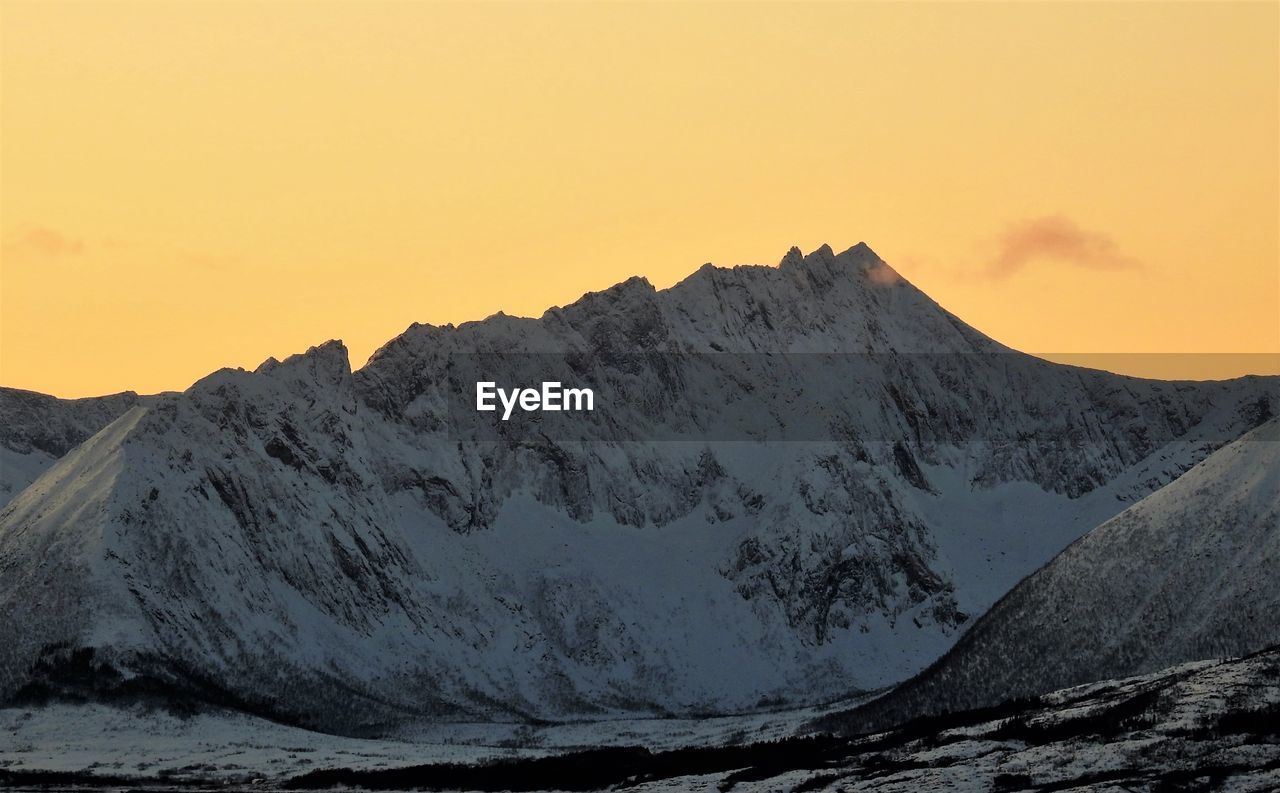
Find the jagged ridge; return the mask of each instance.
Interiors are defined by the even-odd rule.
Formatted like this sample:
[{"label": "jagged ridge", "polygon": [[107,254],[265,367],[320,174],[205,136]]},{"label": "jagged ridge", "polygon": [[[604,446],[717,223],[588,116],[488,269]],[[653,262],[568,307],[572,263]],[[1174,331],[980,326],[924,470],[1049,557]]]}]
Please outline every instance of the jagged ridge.
[{"label": "jagged ridge", "polygon": [[[943,653],[972,615],[1078,535],[1203,457],[1218,441],[1251,427],[1271,384],[1255,379],[1216,384],[1165,384],[1063,367],[1011,353],[945,312],[860,244],[844,253],[791,251],[779,267],[703,268],[667,291],[634,279],[533,320],[499,316],[455,327],[413,326],[353,374],[339,342],[249,372],[226,370],[123,416],[59,462],[0,513],[1,696],[57,687],[60,664],[86,655],[122,680],[144,677],[207,697],[216,692],[278,717],[341,730],[375,729],[393,719],[509,715],[551,718],[596,713],[729,711],[770,703],[811,701],[893,682]],[[634,351],[871,353],[853,402],[833,401],[831,442],[621,444],[608,434],[586,445],[541,440],[461,446],[450,438],[443,387],[449,355],[476,351],[574,352],[589,357],[643,397],[654,373],[608,369],[611,356]],[[687,382],[665,397],[693,417],[715,414],[728,382],[787,378],[784,363]],[[1040,515],[1038,532],[1007,545],[1011,502]],[[652,413],[617,415],[618,422],[652,422]]]}]

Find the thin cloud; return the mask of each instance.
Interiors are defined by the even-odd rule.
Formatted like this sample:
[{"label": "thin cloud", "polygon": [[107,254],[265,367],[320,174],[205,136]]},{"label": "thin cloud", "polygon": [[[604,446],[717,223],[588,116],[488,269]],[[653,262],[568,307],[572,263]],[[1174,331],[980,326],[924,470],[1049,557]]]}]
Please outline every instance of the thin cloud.
[{"label": "thin cloud", "polygon": [[1056,215],[1021,221],[1010,226],[999,239],[996,254],[984,271],[988,277],[1000,279],[1010,277],[1037,261],[1050,260],[1085,269],[1107,271],[1137,269],[1142,266],[1138,260],[1123,253],[1108,234],[1083,228],[1065,216]]},{"label": "thin cloud", "polygon": [[866,276],[870,282],[879,286],[890,286],[895,285],[903,281],[902,277],[897,271],[887,264],[883,262],[877,262],[867,271]]},{"label": "thin cloud", "polygon": [[26,254],[34,254],[54,258],[77,256],[83,253],[85,247],[82,239],[69,236],[53,228],[35,226],[26,228],[7,236],[3,244],[3,249],[6,256],[20,256]]}]

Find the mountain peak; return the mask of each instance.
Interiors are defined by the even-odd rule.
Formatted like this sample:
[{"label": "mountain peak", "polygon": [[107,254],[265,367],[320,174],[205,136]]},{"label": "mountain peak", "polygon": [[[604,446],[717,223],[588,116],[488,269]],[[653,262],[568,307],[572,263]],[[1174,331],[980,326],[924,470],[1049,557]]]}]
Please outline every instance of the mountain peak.
[{"label": "mountain peak", "polygon": [[860,260],[873,259],[878,261],[882,260],[869,245],[864,241],[860,241],[836,256],[837,259],[846,260]]},{"label": "mountain peak", "polygon": [[632,276],[604,290],[594,293],[589,293],[603,296],[618,297],[633,294],[654,294],[657,290],[645,276]]},{"label": "mountain peak", "polygon": [[808,254],[804,254],[798,246],[792,246],[783,257],[778,265],[779,269],[788,270],[794,268],[812,268],[816,266],[829,267],[836,264],[847,265],[857,265],[865,269],[870,269],[872,265],[882,263],[880,257],[864,242],[860,242],[837,255],[829,244],[824,243]]},{"label": "mountain peak", "polygon": [[305,352],[289,356],[282,361],[270,357],[254,370],[254,374],[272,376],[292,376],[303,373],[319,382],[337,383],[352,374],[347,347],[341,340],[330,340],[312,347]]},{"label": "mountain peak", "polygon": [[[877,288],[878,259],[863,245],[837,255],[825,245],[807,256],[793,250],[785,267],[706,268],[661,293],[637,277],[534,320],[500,316],[452,329],[414,326],[351,376],[345,346],[335,340],[250,372],[223,369],[182,393],[119,413],[105,410],[42,447],[25,443],[33,472],[0,521],[0,701],[23,688],[74,681],[82,650],[135,691],[134,679],[201,681],[182,693],[259,703],[274,718],[355,731],[409,717],[566,719],[613,713],[741,712],[766,701],[800,705],[888,685],[938,657],[967,619],[1093,524],[1121,511],[1120,494],[1148,492],[1202,453],[1199,441],[1244,421],[1235,405],[1257,400],[1268,383],[1172,386],[1089,376],[1016,354],[995,362],[963,352],[1000,349],[911,287]],[[562,376],[566,388],[599,383],[598,414],[558,424],[543,415],[500,426],[495,436],[470,435],[471,372],[508,389]],[[1251,459],[1232,471],[1275,471],[1274,458]],[[1035,531],[1006,503],[1025,498]],[[481,373],[459,358],[480,353]]]},{"label": "mountain peak", "polygon": [[798,246],[792,246],[786,253],[780,261],[778,266],[780,270],[790,267],[804,265],[805,256]]},{"label": "mountain peak", "polygon": [[645,301],[659,292],[645,276],[633,276],[602,290],[585,293],[577,300],[567,306],[551,308],[543,314],[543,318],[567,311],[574,315],[593,312],[603,307],[613,307],[638,301]]}]

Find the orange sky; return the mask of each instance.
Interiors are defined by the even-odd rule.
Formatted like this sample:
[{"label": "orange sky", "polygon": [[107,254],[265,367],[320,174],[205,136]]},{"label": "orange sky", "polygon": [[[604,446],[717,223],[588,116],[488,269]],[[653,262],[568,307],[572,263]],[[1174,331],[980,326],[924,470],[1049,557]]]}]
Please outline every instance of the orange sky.
[{"label": "orange sky", "polygon": [[[864,239],[903,274],[960,317],[1005,343],[1030,352],[1259,353],[1227,367],[1280,372],[1280,101],[1280,5],[1211,3],[687,4],[683,5],[345,3],[23,3],[4,1],[0,13],[0,383],[68,396],[181,388],[221,365],[252,366],[336,336],[347,341],[356,364],[413,321],[460,322],[498,311],[531,315],[637,273],[668,286],[703,263],[775,263],[790,245],[843,248]],[[1226,374],[1210,357],[1165,355],[1157,373],[1192,377]]]}]

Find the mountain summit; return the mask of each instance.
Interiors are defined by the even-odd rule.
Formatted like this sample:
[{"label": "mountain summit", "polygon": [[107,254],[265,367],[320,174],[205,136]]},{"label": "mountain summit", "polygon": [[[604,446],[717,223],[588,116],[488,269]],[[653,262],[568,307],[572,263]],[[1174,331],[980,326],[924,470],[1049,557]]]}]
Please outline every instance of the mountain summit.
[{"label": "mountain summit", "polygon": [[[72,415],[66,449],[4,436],[17,492],[0,516],[0,700],[159,694],[224,703],[325,730],[366,733],[406,721],[447,718],[563,718],[622,713],[703,713],[812,702],[898,682],[942,655],[976,615],[1074,540],[1256,425],[1276,381],[1259,377],[1219,383],[1159,383],[1052,364],[1005,349],[946,312],[861,244],[841,253],[791,251],[778,267],[703,267],[668,290],[634,279],[529,320],[501,315],[458,326],[413,325],[353,373],[338,341],[257,369],[214,372],[182,393],[82,407],[55,401],[31,409]],[[480,354],[519,368],[492,374],[514,384],[550,355],[622,393],[571,441],[528,430],[464,444],[456,434],[452,372],[461,358]],[[744,395],[761,395],[762,433],[727,440],[711,431]],[[784,444],[788,397],[813,402],[820,435]],[[820,356],[846,362],[822,378],[797,379]],[[11,413],[22,394],[3,392],[0,410]],[[647,440],[675,427],[678,441]]]}]

